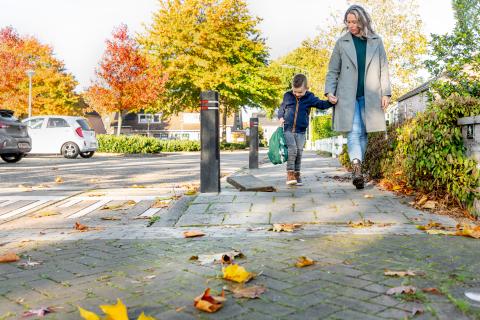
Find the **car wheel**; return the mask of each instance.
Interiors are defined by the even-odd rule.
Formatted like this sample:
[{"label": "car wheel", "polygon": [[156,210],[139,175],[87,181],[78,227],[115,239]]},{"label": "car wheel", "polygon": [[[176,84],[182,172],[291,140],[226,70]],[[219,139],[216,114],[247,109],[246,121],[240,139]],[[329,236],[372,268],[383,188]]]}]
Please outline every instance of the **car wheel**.
[{"label": "car wheel", "polygon": [[61,149],[61,152],[64,157],[68,159],[74,159],[78,157],[79,153],[79,149],[78,145],[73,142],[68,142],[64,144]]},{"label": "car wheel", "polygon": [[95,152],[94,151],[90,151],[88,152],[84,152],[80,153],[80,156],[83,158],[91,158],[93,156]]},{"label": "car wheel", "polygon": [[0,156],[5,162],[10,163],[15,163],[19,161],[23,158],[24,154],[18,153],[16,154],[4,154],[0,155]]}]

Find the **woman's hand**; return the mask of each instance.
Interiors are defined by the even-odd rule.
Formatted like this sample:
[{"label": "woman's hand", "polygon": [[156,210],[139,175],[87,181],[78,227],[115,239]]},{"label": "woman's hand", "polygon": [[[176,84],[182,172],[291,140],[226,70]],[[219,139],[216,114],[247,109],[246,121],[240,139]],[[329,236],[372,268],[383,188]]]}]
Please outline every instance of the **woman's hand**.
[{"label": "woman's hand", "polygon": [[283,125],[285,121],[283,117],[279,119],[280,123],[280,125]]},{"label": "woman's hand", "polygon": [[338,102],[338,98],[332,94],[330,93],[326,96],[328,97],[328,101],[333,104],[336,104]]},{"label": "woman's hand", "polygon": [[382,108],[385,111],[388,106],[390,102],[390,97],[388,96],[382,96],[382,102],[381,100]]}]

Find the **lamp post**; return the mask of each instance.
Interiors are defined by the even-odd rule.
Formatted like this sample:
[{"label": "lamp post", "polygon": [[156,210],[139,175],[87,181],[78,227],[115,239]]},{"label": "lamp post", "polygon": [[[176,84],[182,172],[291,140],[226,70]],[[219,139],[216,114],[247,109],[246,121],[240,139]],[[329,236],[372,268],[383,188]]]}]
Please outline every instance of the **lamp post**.
[{"label": "lamp post", "polygon": [[[312,118],[312,113],[309,113],[309,120],[310,124],[308,130],[309,151],[313,149],[313,135],[312,122],[313,116]],[[279,65],[284,68],[298,70],[303,73],[304,73],[308,80],[309,77],[309,73],[308,70],[298,66],[287,64],[285,64]]]},{"label": "lamp post", "polygon": [[29,80],[29,91],[28,108],[28,117],[31,117],[32,115],[32,78],[35,73],[35,71],[31,69],[30,69],[26,71],[27,76],[28,74]]}]

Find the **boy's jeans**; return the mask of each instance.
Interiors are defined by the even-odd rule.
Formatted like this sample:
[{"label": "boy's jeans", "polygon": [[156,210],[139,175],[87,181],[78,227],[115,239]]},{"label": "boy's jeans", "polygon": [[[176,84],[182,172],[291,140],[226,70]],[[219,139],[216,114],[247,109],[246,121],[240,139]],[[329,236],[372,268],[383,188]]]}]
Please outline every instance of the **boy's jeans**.
[{"label": "boy's jeans", "polygon": [[305,143],[305,133],[293,133],[290,131],[285,131],[284,134],[288,150],[287,169],[288,171],[292,170],[296,171],[300,171],[301,165],[301,161],[303,150]]},{"label": "boy's jeans", "polygon": [[363,119],[365,112],[365,97],[363,96],[356,99],[355,108],[354,118],[353,120],[352,131],[349,132],[347,136],[347,143],[350,160],[358,159],[363,162],[367,146],[368,140],[365,124]]}]

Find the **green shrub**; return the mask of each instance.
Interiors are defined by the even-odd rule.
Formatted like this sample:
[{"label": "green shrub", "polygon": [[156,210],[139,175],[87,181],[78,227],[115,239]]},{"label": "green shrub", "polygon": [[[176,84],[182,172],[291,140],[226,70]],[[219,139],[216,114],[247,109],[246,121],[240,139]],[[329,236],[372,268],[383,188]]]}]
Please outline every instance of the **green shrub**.
[{"label": "green shrub", "polygon": [[[97,137],[99,145],[98,152],[117,153],[122,153],[135,154],[139,153],[150,154],[164,152],[200,151],[200,141],[178,140],[160,140],[156,138],[137,135],[130,136],[120,135],[122,136],[110,135],[98,135]],[[244,149],[248,146],[244,143],[221,143],[220,146],[221,150],[233,150]]]},{"label": "green shrub", "polygon": [[329,113],[328,115],[323,115],[315,117],[312,120],[311,127],[312,125],[312,131],[313,141],[326,138],[328,138],[338,135],[332,129],[332,117]]},{"label": "green shrub", "polygon": [[338,158],[341,165],[349,170],[351,169],[351,165],[348,153],[347,145],[344,144],[342,147],[342,151],[340,154]]}]

